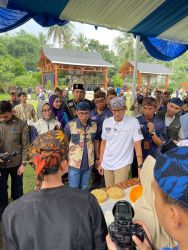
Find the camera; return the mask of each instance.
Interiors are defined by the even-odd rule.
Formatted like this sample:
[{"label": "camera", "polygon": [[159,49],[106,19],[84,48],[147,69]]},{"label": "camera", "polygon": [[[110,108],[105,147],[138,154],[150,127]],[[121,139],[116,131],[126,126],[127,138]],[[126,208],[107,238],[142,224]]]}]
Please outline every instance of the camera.
[{"label": "camera", "polygon": [[141,226],[137,224],[133,224],[132,220],[134,216],[134,211],[131,205],[128,201],[123,200],[115,203],[115,204],[112,211],[114,217],[114,221],[110,224],[109,229],[109,233],[113,242],[115,243],[118,248],[118,249],[123,250],[125,249],[134,250],[136,249],[135,244],[132,239],[133,234],[134,235],[139,238],[143,243],[145,235],[144,229]]},{"label": "camera", "polygon": [[13,157],[17,155],[17,154],[15,151],[13,154],[5,153],[0,153],[0,159],[5,162],[10,161]]}]

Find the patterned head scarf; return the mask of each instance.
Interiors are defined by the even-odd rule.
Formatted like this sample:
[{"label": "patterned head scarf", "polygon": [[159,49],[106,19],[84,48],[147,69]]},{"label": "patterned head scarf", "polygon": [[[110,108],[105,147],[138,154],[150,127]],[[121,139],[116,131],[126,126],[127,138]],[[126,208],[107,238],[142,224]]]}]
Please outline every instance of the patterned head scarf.
[{"label": "patterned head scarf", "polygon": [[68,142],[66,137],[63,131],[59,129],[57,130],[53,130],[48,132],[44,134],[38,135],[38,136],[32,144],[31,143],[29,154],[30,152],[30,157],[33,161],[33,165],[36,171],[36,175],[38,180],[43,180],[43,176],[48,173],[52,173],[54,169],[58,170],[61,161],[65,159],[67,160],[68,150]]},{"label": "patterned head scarf", "polygon": [[171,198],[179,203],[182,207],[187,208],[188,208],[188,147],[184,146],[185,147],[176,147],[172,149],[171,149],[163,154],[161,154],[157,157],[155,166],[154,171],[154,177],[159,186],[162,190],[165,193]]},{"label": "patterned head scarf", "polygon": [[121,97],[116,97],[112,99],[110,103],[112,109],[113,108],[124,108],[126,106],[125,99]]}]

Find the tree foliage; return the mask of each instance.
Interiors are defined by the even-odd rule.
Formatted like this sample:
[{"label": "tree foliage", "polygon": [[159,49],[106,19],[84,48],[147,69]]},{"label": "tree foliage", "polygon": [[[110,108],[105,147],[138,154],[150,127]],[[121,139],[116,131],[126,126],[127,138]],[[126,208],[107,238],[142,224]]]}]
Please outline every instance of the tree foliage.
[{"label": "tree foliage", "polygon": [[[111,82],[118,86],[122,84],[120,77],[117,73],[121,65],[128,60],[133,61],[135,46],[135,41],[132,34],[123,33],[114,39],[112,50],[108,45],[101,44],[98,40],[93,39],[89,39],[82,33],[75,34],[74,24],[70,23],[64,26],[53,26],[48,29],[46,33],[41,31],[37,36],[27,33],[23,30],[13,35],[4,34],[0,36],[0,86],[6,86],[9,84],[20,85],[24,87],[33,86],[41,83],[40,73],[37,73],[37,64],[41,49],[48,46],[52,47],[56,45],[62,48],[71,48],[88,51],[89,52],[99,52],[103,58],[115,67],[109,69],[108,76]],[[138,59],[140,62],[164,64],[164,65],[173,70],[174,74],[171,78],[170,87],[174,89],[180,86],[184,82],[188,82],[188,52],[183,54],[182,56],[170,62],[165,62],[154,59],[148,53],[142,43],[140,43],[140,49]],[[59,76],[63,79],[63,75]],[[103,76],[101,76],[101,81]]]}]

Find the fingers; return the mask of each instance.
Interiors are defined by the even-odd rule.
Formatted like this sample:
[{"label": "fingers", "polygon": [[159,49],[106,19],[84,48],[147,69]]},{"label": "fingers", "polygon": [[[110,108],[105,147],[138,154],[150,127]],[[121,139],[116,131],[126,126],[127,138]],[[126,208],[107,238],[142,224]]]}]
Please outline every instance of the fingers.
[{"label": "fingers", "polygon": [[143,224],[145,223],[139,220],[134,220],[133,222],[134,224],[138,224],[141,225],[145,232],[147,236],[151,243],[153,242],[151,235],[146,226],[147,225]]},{"label": "fingers", "polygon": [[140,250],[151,250],[152,249],[144,239],[144,242],[140,241],[134,234],[132,237],[132,238],[134,242],[138,248]]},{"label": "fingers", "polygon": [[98,171],[100,175],[103,175],[104,173],[103,169],[101,168],[99,168]]},{"label": "fingers", "polygon": [[109,233],[106,237],[106,239],[108,250],[117,250],[117,248],[114,243],[111,239]]}]

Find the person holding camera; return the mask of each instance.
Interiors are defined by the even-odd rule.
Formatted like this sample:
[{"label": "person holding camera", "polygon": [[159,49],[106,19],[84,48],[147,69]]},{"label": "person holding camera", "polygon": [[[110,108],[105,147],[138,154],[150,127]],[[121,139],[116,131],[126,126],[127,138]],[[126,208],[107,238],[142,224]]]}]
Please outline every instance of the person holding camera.
[{"label": "person holding camera", "polygon": [[4,210],[8,204],[8,193],[7,191],[8,187],[7,183],[9,174],[11,177],[11,196],[13,200],[17,199],[23,195],[23,185],[22,180],[23,174],[25,170],[26,161],[28,160],[29,138],[29,131],[27,125],[25,125],[25,122],[16,117],[13,113],[12,104],[8,101],[0,101],[0,152],[6,154],[1,158],[0,167],[0,219]]},{"label": "person holding camera", "polygon": [[[152,184],[152,188],[154,193],[155,198],[154,203],[156,211],[157,216],[160,224],[163,227],[167,234],[177,242],[177,246],[172,250],[187,250],[188,244],[188,179],[188,163],[187,159],[188,151],[188,147],[184,146],[185,147],[175,147],[159,155],[156,160],[154,171],[154,180]],[[134,234],[132,238],[139,250],[150,250],[156,248],[149,245],[146,239],[143,241],[139,240]],[[117,246],[113,243],[109,236],[107,238],[108,250],[118,250]],[[152,240],[148,231],[144,223],[140,221],[135,221],[143,227],[145,232],[150,240]],[[167,244],[162,250],[168,250],[172,249]]]},{"label": "person holding camera", "polygon": [[34,191],[25,195],[18,200],[11,203],[6,209],[3,215],[2,221],[2,225],[4,249],[18,250],[32,250],[36,249],[41,250],[51,249],[80,250],[107,250],[106,242],[105,238],[108,233],[103,213],[97,201],[93,195],[86,191],[68,187],[63,185],[62,180],[62,175],[68,171],[68,141],[65,134],[62,130],[52,130],[47,133],[39,135],[30,147],[30,155],[36,170],[37,179],[42,182],[41,188],[38,192]]}]

